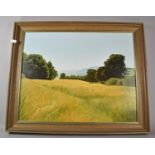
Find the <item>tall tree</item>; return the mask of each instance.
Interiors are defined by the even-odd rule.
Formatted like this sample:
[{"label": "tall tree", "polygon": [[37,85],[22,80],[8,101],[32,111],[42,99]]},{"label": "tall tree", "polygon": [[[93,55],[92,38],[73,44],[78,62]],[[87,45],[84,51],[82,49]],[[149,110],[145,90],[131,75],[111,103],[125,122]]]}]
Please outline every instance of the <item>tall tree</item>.
[{"label": "tall tree", "polygon": [[61,73],[60,75],[60,79],[65,79],[66,75],[65,73]]},{"label": "tall tree", "polygon": [[48,79],[49,75],[49,73],[48,66],[46,62],[43,58],[42,55],[36,54],[30,54],[28,57],[28,59],[32,61],[33,62],[32,71],[30,78],[35,79]]},{"label": "tall tree", "polygon": [[105,80],[106,80],[112,77],[121,78],[123,78],[125,74],[126,70],[125,62],[123,61],[125,61],[125,57],[123,55],[119,54],[112,54],[104,63],[105,68],[104,72]]},{"label": "tall tree", "polygon": [[89,69],[87,70],[86,81],[92,82],[96,82],[95,73],[96,75],[96,70],[94,69]]},{"label": "tall tree", "polygon": [[23,56],[22,72],[25,76],[26,77],[30,78],[33,72],[33,69],[34,65],[32,60],[30,59],[27,58],[29,57],[26,57],[25,53]]},{"label": "tall tree", "polygon": [[28,55],[25,53],[23,53],[23,59],[22,72],[25,76],[25,77],[33,79],[53,79],[57,76],[57,72],[54,68],[51,62],[48,62],[48,64],[44,58],[43,60],[43,57],[41,55],[37,54],[32,54]]},{"label": "tall tree", "polygon": [[51,62],[51,61],[48,62],[49,74],[49,79],[53,79],[58,75],[57,72]]},{"label": "tall tree", "polygon": [[101,67],[99,67],[96,72],[95,77],[97,81],[104,81],[105,79],[105,73],[104,75],[105,67],[103,66]]}]

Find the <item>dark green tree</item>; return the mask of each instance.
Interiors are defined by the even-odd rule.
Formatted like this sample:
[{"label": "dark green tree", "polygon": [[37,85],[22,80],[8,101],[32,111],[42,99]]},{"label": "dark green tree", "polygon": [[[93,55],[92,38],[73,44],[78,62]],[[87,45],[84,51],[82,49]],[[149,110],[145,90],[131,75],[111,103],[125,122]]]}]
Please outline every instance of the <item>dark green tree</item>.
[{"label": "dark green tree", "polygon": [[48,79],[49,77],[49,71],[48,66],[46,62],[41,55],[37,54],[30,54],[28,57],[29,61],[30,59],[33,65],[31,68],[31,74],[29,78],[36,79]]},{"label": "dark green tree", "polygon": [[112,54],[104,63],[105,71],[104,69],[104,74],[105,80],[106,80],[112,77],[115,78],[123,78],[125,76],[126,68],[125,64],[124,60],[125,62],[125,57],[123,55],[119,54]]},{"label": "dark green tree", "polygon": [[61,73],[60,75],[60,79],[65,79],[66,75],[65,73]]},{"label": "dark green tree", "polygon": [[48,62],[48,64],[44,58],[43,60],[43,57],[41,55],[37,54],[32,54],[28,55],[25,53],[23,53],[23,59],[22,72],[25,77],[33,79],[53,79],[57,76],[57,72],[54,68],[51,62]]},{"label": "dark green tree", "polygon": [[87,72],[87,76],[86,74],[85,80],[89,82],[96,82],[96,77],[95,79],[96,71],[95,69],[88,69]]},{"label": "dark green tree", "polygon": [[100,82],[105,80],[105,73],[104,75],[105,67],[103,66],[101,67],[99,67],[96,72],[95,77],[97,81],[101,81]]},{"label": "dark green tree", "polygon": [[48,63],[49,75],[49,79],[53,79],[58,75],[57,72],[51,62],[50,60]]},{"label": "dark green tree", "polygon": [[23,61],[22,68],[22,72],[26,78],[27,77],[30,78],[32,76],[34,65],[32,60],[28,58],[28,57],[24,52],[23,55]]}]

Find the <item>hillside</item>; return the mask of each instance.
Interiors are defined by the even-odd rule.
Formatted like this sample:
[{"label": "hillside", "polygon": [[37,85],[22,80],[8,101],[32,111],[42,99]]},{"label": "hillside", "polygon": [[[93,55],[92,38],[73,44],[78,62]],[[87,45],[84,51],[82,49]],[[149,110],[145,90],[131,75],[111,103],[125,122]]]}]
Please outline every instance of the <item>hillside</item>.
[{"label": "hillside", "polygon": [[127,76],[135,76],[135,69],[133,68],[127,68],[126,75]]}]

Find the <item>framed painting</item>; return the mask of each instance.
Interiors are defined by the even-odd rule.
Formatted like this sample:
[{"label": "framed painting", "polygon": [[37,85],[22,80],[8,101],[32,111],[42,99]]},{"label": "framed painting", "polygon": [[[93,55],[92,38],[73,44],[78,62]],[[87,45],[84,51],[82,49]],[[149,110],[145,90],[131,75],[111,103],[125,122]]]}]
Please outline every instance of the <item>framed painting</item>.
[{"label": "framed painting", "polygon": [[145,55],[143,24],[137,23],[115,23],[93,22],[19,22],[15,23],[13,39],[15,40],[12,49],[12,56],[8,102],[6,129],[10,133],[32,133],[55,134],[126,134],[147,133],[149,130],[148,104]]}]

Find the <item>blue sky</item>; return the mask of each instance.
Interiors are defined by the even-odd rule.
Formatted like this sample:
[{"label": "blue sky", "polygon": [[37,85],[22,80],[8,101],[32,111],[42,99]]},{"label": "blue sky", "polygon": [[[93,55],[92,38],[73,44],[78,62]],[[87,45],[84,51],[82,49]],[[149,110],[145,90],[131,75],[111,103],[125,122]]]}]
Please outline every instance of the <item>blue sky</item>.
[{"label": "blue sky", "polygon": [[43,55],[44,58],[49,61],[50,59],[57,71],[72,70],[76,70],[84,68],[87,68],[95,66],[102,66],[105,60],[112,54],[121,54],[125,56],[125,62],[127,67],[134,67],[134,56],[133,37],[133,33],[109,33],[101,32],[103,33],[95,32],[27,32],[25,38],[24,51],[28,54],[36,53]]}]

